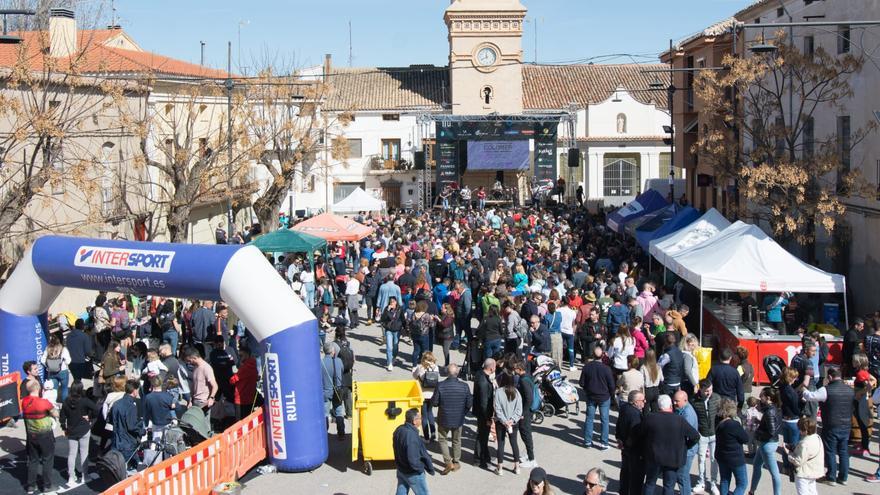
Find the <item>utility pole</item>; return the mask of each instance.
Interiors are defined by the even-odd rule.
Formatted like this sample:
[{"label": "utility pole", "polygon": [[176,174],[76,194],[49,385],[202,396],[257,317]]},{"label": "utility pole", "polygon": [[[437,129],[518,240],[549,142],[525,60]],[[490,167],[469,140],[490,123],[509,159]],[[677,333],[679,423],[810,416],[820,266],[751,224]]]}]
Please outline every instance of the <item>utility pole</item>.
[{"label": "utility pole", "polygon": [[349,51],[348,64],[350,68],[353,67],[353,55],[352,32],[352,24],[350,20],[349,20],[348,24],[349,34]]},{"label": "utility pole", "polygon": [[200,65],[204,67],[205,55],[205,50],[206,42],[204,41],[200,41]]},{"label": "utility pole", "polygon": [[225,82],[225,86],[227,91],[227,217],[228,229],[227,238],[231,239],[234,234],[234,221],[232,203],[232,168],[233,152],[232,148],[233,144],[232,127],[233,123],[232,112],[232,95],[234,86],[231,69],[232,43],[230,40],[228,44],[227,69],[227,78]]}]

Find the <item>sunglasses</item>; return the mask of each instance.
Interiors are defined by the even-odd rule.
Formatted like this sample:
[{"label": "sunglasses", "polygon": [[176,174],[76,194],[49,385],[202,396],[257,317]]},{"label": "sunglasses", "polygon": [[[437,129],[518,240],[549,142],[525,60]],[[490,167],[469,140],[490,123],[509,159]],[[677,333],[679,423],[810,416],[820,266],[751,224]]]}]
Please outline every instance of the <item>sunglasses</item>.
[{"label": "sunglasses", "polygon": [[584,480],[584,486],[586,487],[588,491],[591,490],[596,487],[599,486],[599,483],[595,483]]}]

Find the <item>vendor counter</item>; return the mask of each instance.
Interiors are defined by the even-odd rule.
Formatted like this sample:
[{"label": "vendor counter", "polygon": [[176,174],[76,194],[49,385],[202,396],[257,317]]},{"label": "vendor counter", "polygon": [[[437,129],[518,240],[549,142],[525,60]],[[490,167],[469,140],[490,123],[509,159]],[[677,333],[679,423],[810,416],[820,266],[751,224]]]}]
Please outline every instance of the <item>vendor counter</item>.
[{"label": "vendor counter", "polygon": [[[765,356],[774,355],[781,357],[786,363],[790,363],[792,358],[801,351],[801,338],[795,335],[780,335],[771,327],[762,324],[743,322],[736,316],[730,307],[726,308],[708,297],[702,301],[703,321],[703,336],[714,335],[720,347],[734,349],[740,345],[749,351],[749,361],[755,369],[755,383],[768,385],[769,381],[762,364]],[[824,335],[829,348],[829,363],[842,363],[842,338],[829,335]]]}]

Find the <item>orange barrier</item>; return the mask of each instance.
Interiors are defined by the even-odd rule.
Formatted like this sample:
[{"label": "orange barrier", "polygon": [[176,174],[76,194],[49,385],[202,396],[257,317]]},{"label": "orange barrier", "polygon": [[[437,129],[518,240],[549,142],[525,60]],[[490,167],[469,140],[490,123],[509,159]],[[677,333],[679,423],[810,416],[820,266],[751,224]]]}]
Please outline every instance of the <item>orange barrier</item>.
[{"label": "orange barrier", "polygon": [[258,408],[250,415],[223,432],[178,455],[163,461],[117,484],[105,491],[102,495],[208,495],[216,485],[228,481],[234,481],[267,457],[262,409]]}]

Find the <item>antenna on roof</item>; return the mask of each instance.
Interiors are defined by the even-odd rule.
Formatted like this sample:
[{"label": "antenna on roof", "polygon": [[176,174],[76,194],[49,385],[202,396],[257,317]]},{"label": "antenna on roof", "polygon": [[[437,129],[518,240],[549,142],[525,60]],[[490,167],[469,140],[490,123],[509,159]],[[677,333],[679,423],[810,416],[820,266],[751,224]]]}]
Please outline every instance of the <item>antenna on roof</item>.
[{"label": "antenna on roof", "polygon": [[17,36],[8,34],[8,15],[20,15],[31,16],[36,15],[36,12],[32,10],[14,9],[7,9],[5,10],[0,10],[0,16],[2,16],[2,35],[0,35],[0,44],[16,44],[21,43],[22,39]]},{"label": "antenna on roof", "polygon": [[348,23],[349,37],[349,52],[348,63],[350,68],[353,67],[353,56],[352,33],[352,24],[350,19]]},{"label": "antenna on roof", "polygon": [[111,25],[114,29],[118,26],[117,11],[115,5],[115,0],[111,0]]}]

